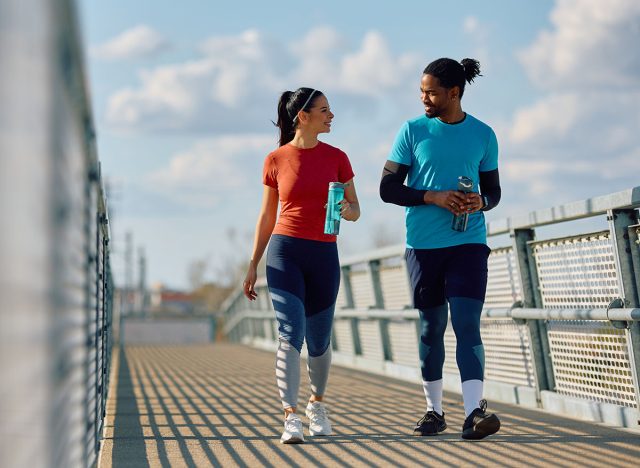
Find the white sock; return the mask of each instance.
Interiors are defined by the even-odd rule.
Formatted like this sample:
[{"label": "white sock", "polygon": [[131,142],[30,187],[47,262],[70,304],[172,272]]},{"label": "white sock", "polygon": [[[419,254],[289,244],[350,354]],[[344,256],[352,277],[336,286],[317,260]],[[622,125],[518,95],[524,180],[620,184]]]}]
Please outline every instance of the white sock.
[{"label": "white sock", "polygon": [[483,380],[469,380],[462,382],[462,390],[465,413],[465,416],[469,416],[473,411],[475,409],[479,407],[479,402],[482,398],[483,392]]},{"label": "white sock", "polygon": [[435,381],[423,381],[423,387],[427,402],[427,411],[434,411],[441,415],[443,414],[442,404],[443,390],[443,378]]}]

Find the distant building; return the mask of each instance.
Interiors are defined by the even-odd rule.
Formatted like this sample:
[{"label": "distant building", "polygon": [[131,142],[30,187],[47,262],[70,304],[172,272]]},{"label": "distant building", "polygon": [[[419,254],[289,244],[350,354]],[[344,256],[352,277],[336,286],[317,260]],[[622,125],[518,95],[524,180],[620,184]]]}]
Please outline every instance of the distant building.
[{"label": "distant building", "polygon": [[150,313],[192,313],[194,309],[194,303],[192,294],[188,292],[166,288],[162,283],[156,283],[151,286],[150,295]]}]

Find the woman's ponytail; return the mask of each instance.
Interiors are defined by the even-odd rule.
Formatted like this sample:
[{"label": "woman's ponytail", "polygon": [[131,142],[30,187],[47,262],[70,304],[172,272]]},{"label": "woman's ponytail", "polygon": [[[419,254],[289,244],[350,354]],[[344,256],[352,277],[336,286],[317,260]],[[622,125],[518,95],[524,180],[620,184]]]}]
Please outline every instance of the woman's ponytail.
[{"label": "woman's ponytail", "polygon": [[295,134],[295,126],[293,120],[289,114],[287,107],[293,93],[292,91],[284,91],[279,100],[277,110],[277,122],[275,125],[280,129],[279,146],[282,146],[292,141]]}]

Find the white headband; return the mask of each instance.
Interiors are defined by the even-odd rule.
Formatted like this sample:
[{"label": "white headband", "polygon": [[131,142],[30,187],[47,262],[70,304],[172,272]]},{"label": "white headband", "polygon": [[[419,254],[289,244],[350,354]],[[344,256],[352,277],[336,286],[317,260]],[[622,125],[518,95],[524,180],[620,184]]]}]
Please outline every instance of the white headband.
[{"label": "white headband", "polygon": [[[316,91],[316,89],[313,89],[309,96],[303,105],[300,110],[304,110],[305,108],[309,103]],[[297,113],[293,120],[294,123],[298,117]]]}]

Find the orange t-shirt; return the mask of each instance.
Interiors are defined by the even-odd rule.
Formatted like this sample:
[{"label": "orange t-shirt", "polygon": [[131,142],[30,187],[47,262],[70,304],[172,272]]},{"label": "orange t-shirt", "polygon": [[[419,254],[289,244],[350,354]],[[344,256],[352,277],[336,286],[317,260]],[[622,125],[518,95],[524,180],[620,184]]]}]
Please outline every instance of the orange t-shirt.
[{"label": "orange t-shirt", "polygon": [[330,242],[336,242],[336,236],[324,234],[324,224],[328,194],[328,186],[330,182],[347,182],[353,178],[354,174],[347,155],[339,149],[320,141],[314,148],[301,149],[289,144],[280,147],[266,157],[263,170],[263,183],[278,190],[281,208],[279,217],[273,233],[306,239]]}]

